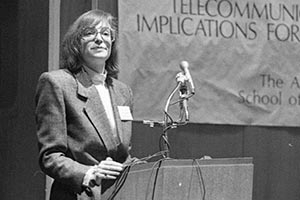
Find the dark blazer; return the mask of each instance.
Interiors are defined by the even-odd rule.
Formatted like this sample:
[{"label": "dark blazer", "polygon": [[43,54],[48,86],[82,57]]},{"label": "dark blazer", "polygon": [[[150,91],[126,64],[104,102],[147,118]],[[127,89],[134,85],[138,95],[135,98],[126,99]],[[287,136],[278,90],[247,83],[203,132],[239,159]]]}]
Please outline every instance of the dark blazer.
[{"label": "dark blazer", "polygon": [[[39,151],[39,162],[42,170],[48,175],[54,179],[51,190],[51,199],[59,200],[88,199],[100,199],[100,186],[93,189],[95,197],[87,197],[81,185],[85,174],[89,167],[98,164],[108,156],[121,163],[125,162],[129,157],[131,134],[131,121],[121,121],[117,106],[129,106],[132,112],[132,93],[129,87],[116,79],[112,79],[108,87],[111,97],[117,129],[117,137],[112,135],[106,114],[97,90],[89,78],[86,72],[82,71],[74,75],[69,71],[65,69],[42,73],[38,83],[36,95],[36,110],[37,132]],[[102,190],[105,190],[105,181],[102,181]]]}]

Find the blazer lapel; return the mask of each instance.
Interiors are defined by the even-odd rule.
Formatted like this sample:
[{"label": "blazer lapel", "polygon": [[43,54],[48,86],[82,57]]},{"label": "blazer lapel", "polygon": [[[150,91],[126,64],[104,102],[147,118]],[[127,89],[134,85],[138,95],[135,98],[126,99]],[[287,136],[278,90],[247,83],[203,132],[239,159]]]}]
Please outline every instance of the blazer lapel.
[{"label": "blazer lapel", "polygon": [[81,72],[76,76],[78,91],[78,95],[79,95],[86,98],[86,104],[84,108],[84,112],[97,131],[97,132],[99,136],[102,140],[108,151],[109,152],[116,151],[117,147],[117,142],[116,142],[111,134],[111,128],[108,121],[108,118],[103,105],[96,88],[92,83],[88,76],[85,72]]},{"label": "blazer lapel", "polygon": [[123,142],[123,137],[124,137],[122,129],[122,122],[120,118],[120,115],[118,110],[118,106],[123,105],[123,102],[122,97],[121,97],[113,86],[110,86],[109,88],[111,99],[113,110],[115,118],[116,127],[117,129],[117,133],[121,142]]}]

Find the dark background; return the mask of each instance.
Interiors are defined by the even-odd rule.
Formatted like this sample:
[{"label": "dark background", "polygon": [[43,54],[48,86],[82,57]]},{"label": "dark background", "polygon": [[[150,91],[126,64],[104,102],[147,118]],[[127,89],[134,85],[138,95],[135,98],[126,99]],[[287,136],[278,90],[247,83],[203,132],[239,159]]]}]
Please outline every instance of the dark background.
[{"label": "dark background", "polygon": [[[49,0],[2,0],[0,4],[0,95],[0,195],[2,200],[38,200],[45,199],[45,177],[38,167],[37,157],[38,153],[35,132],[34,105],[34,97],[37,80],[41,73],[48,70],[48,60]],[[300,147],[299,127],[279,127],[245,126],[202,124],[189,124],[169,131],[169,138],[171,146],[171,157],[179,159],[192,158],[199,158],[205,155],[218,158],[253,157],[254,166],[253,189],[253,200],[300,200]],[[144,157],[159,151],[159,138],[162,132],[162,127],[151,128],[135,120],[133,128],[133,146],[132,155],[139,157]],[[72,21],[83,12],[91,9],[91,0],[61,0],[60,32],[62,36]],[[98,7],[117,16],[117,0],[98,0]]]}]

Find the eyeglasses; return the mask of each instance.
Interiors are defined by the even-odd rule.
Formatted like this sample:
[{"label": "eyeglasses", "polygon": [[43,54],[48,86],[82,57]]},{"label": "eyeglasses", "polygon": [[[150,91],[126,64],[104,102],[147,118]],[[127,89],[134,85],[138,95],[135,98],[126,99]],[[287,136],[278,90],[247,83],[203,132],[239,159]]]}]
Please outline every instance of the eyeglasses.
[{"label": "eyeglasses", "polygon": [[88,40],[93,40],[97,37],[98,33],[99,33],[102,39],[106,41],[112,40],[111,41],[112,43],[115,39],[115,35],[114,32],[111,28],[107,27],[102,27],[99,29],[94,28],[96,27],[86,27],[88,28],[84,28],[81,34],[83,39]]}]

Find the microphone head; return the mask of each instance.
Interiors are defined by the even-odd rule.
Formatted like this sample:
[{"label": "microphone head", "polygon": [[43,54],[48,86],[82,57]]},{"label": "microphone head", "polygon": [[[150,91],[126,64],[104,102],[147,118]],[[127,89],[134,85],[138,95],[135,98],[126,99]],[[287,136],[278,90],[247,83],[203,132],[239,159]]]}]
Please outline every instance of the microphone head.
[{"label": "microphone head", "polygon": [[189,63],[186,61],[181,61],[180,63],[180,67],[187,79],[190,84],[192,92],[191,90],[192,95],[193,94],[195,93],[195,89],[192,78],[189,71],[188,66],[189,68]]},{"label": "microphone head", "polygon": [[180,65],[181,70],[185,71],[183,70],[188,69],[189,65],[190,64],[186,61],[182,61],[181,60]]}]

